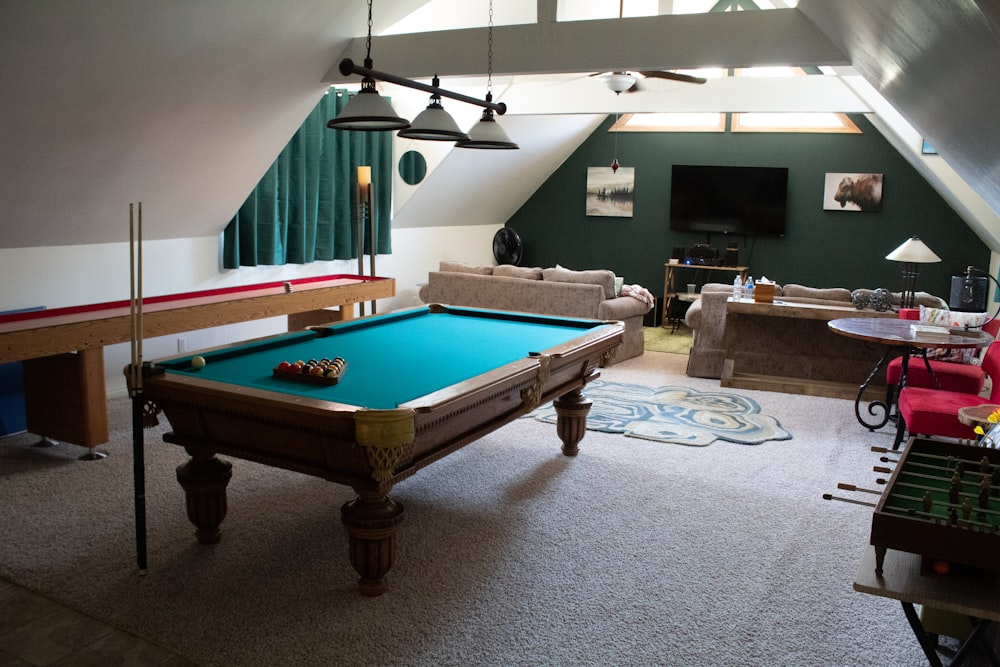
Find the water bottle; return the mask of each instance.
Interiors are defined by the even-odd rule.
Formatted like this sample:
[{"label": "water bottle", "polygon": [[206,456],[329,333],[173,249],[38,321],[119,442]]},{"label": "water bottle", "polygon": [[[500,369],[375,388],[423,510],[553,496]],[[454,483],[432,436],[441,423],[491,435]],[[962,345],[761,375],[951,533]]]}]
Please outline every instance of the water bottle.
[{"label": "water bottle", "polygon": [[743,299],[752,299],[753,295],[752,291],[753,289],[753,277],[748,275],[745,283],[743,289]]},{"label": "water bottle", "polygon": [[734,278],[733,285],[733,289],[732,298],[736,301],[740,300],[742,293],[742,282],[738,273]]}]

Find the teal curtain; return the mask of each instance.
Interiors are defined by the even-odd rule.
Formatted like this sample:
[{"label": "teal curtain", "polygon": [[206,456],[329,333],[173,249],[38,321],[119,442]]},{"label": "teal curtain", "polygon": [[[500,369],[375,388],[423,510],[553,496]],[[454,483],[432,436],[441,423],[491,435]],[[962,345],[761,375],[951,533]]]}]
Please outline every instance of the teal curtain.
[{"label": "teal curtain", "polygon": [[[357,258],[356,217],[356,177],[358,165],[371,165],[375,196],[376,226],[374,245],[377,254],[391,254],[392,136],[391,132],[356,132],[328,129],[325,123],[337,115],[349,98],[346,90],[329,89],[268,170],[223,232],[223,263],[225,268],[347,259]],[[363,233],[363,254],[371,254],[373,243],[366,223]]]}]

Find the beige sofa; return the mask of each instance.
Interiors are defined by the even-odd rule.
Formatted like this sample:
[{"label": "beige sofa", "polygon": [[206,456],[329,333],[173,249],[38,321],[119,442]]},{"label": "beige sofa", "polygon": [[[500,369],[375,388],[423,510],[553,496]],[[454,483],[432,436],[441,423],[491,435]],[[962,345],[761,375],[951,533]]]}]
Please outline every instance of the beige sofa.
[{"label": "beige sofa", "polygon": [[[685,323],[693,332],[693,343],[687,366],[687,374],[694,377],[717,378],[722,377],[725,358],[726,324],[727,320],[726,301],[732,294],[732,284],[706,283],[701,290],[701,297],[691,305],[685,316]],[[801,303],[825,306],[853,308],[853,299],[856,294],[870,294],[872,290],[862,289],[852,291],[844,288],[816,288],[793,284],[775,286],[775,299],[788,303]],[[807,326],[800,322],[791,322],[784,318],[767,318],[776,327],[783,327],[782,331],[757,331],[757,340],[740,341],[740,345],[762,351],[773,350],[778,340],[801,338],[793,329],[797,326]],[[916,294],[916,304],[930,307],[947,308],[947,304],[940,298],[923,292]],[[849,344],[847,340],[835,340],[834,344],[842,346]],[[898,304],[900,294],[896,293],[892,298]],[[805,339],[801,344],[810,345],[809,339]],[[778,356],[782,355],[783,350],[776,350]],[[851,316],[849,311],[844,317]]]},{"label": "beige sofa", "polygon": [[488,266],[473,266],[452,262],[440,262],[439,271],[428,273],[428,282],[419,289],[419,297],[425,303],[436,303],[570,317],[622,321],[625,325],[623,342],[615,351],[610,364],[644,354],[643,317],[652,307],[632,296],[617,296],[615,274],[607,270],[573,271],[562,268],[519,267],[510,265]]}]

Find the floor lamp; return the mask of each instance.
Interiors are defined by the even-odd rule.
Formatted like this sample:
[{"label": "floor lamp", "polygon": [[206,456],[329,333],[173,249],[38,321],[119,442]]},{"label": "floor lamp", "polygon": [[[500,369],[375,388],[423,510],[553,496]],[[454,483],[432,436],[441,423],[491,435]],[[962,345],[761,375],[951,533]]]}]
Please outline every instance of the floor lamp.
[{"label": "floor lamp", "polygon": [[[364,224],[367,219],[369,230],[369,242],[371,247],[370,264],[370,274],[373,278],[376,274],[376,255],[375,224],[376,216],[374,200],[374,186],[372,182],[370,166],[358,166],[357,171],[357,204],[356,227],[358,271],[359,276],[364,276]],[[359,302],[359,316],[365,316],[365,307],[363,302]],[[371,314],[376,314],[376,300],[371,300]]]}]

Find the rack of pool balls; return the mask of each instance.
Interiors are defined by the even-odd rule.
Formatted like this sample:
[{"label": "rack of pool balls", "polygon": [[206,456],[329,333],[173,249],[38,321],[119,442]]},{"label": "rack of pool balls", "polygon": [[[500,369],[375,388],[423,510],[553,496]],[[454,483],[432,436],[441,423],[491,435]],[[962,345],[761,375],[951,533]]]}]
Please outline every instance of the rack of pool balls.
[{"label": "rack of pool balls", "polygon": [[273,370],[273,375],[279,377],[297,381],[328,385],[336,384],[347,369],[347,363],[341,356],[333,359],[324,358],[319,360],[311,359],[305,362],[300,360],[293,362],[281,361]]}]

